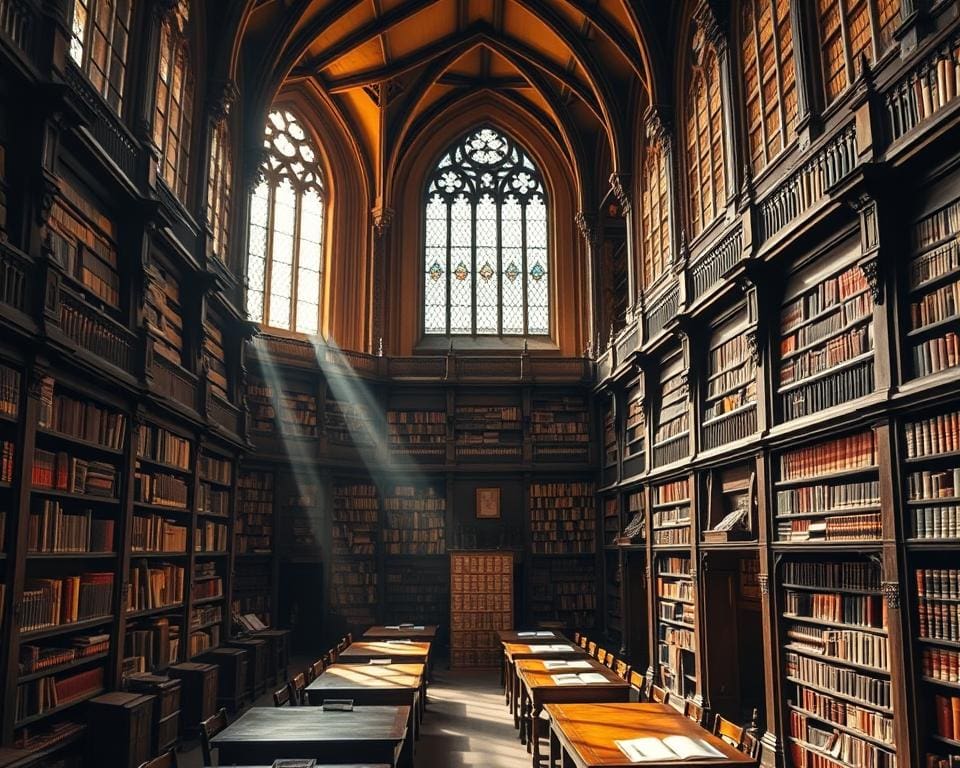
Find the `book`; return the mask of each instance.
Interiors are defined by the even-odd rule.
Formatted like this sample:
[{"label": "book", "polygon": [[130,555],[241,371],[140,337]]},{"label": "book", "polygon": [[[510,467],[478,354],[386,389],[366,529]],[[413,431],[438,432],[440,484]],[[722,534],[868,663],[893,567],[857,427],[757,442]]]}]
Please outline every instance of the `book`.
[{"label": "book", "polygon": [[704,740],[677,735],[660,738],[652,737],[644,737],[626,740],[618,740],[614,742],[631,762],[668,762],[677,760],[720,759],[724,758],[724,754]]}]

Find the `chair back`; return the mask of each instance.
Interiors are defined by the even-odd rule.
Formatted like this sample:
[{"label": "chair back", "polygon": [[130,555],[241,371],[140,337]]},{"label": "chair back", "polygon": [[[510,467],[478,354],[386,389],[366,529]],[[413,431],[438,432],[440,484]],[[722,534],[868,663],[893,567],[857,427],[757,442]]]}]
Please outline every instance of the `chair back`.
[{"label": "chair back", "polygon": [[199,728],[202,752],[205,766],[214,766],[218,764],[213,761],[212,754],[211,739],[217,734],[226,728],[228,724],[227,711],[222,706],[216,714],[202,721]]},{"label": "chair back", "polygon": [[761,749],[761,743],[758,737],[750,731],[745,731],[741,740],[740,751],[754,759],[759,761]]},{"label": "chair back", "polygon": [[579,631],[575,631],[573,641],[574,639],[574,644],[579,645],[581,640],[582,635]]},{"label": "chair back", "polygon": [[704,714],[702,706],[699,705],[690,700],[685,700],[683,713],[686,718],[698,724],[702,725],[703,717]]},{"label": "chair back", "polygon": [[299,706],[304,704],[305,675],[301,672],[294,676],[288,684],[289,688],[290,702],[292,706]]},{"label": "chair back", "polygon": [[177,768],[177,759],[175,750],[172,749],[167,752],[159,756],[140,764],[139,768]]},{"label": "chair back", "polygon": [[346,642],[345,638],[340,641],[336,648],[336,651],[338,655],[347,649],[348,645]]},{"label": "chair back", "polygon": [[311,668],[314,679],[320,676],[325,670],[326,666],[322,658],[312,663]]},{"label": "chair back", "polygon": [[586,650],[588,646],[589,641],[586,635],[581,635],[578,642],[579,646],[583,649]]},{"label": "chair back", "polygon": [[338,650],[334,647],[326,652],[324,659],[328,667],[336,662],[338,655]]},{"label": "chair back", "polygon": [[614,669],[615,664],[616,662],[616,658],[614,654],[610,652],[608,652],[605,659],[603,663],[610,669]]},{"label": "chair back", "polygon": [[644,692],[646,684],[646,679],[643,674],[632,670],[629,674],[630,699],[641,703],[644,699]]},{"label": "chair back", "polygon": [[349,632],[345,635],[344,640],[347,646],[349,646],[353,641],[353,637],[352,632]]},{"label": "chair back", "polygon": [[730,721],[717,714],[714,721],[713,733],[734,748],[740,749],[743,739],[745,731],[744,727]]},{"label": "chair back", "polygon": [[587,649],[590,656],[597,658],[598,650],[598,646],[596,642],[590,641],[587,646]]},{"label": "chair back", "polygon": [[606,660],[608,653],[605,649],[601,648],[597,648],[595,658],[599,663],[604,664]]},{"label": "chair back", "polygon": [[316,676],[314,672],[313,665],[309,665],[304,671],[305,684],[308,685],[313,682]]},{"label": "chair back", "polygon": [[631,674],[631,666],[623,660],[616,660],[614,668],[615,673],[622,679],[628,682]]},{"label": "chair back", "polygon": [[273,693],[273,701],[275,707],[280,707],[290,703],[290,690],[289,685],[286,685]]},{"label": "chair back", "polygon": [[650,700],[655,703],[667,703],[669,698],[669,692],[665,689],[656,685],[652,685],[650,692]]}]

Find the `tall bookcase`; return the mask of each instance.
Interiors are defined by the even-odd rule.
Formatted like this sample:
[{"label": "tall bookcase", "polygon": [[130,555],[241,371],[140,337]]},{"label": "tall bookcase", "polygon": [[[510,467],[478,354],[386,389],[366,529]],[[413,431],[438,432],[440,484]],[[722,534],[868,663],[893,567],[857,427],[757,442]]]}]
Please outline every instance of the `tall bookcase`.
[{"label": "tall bookcase", "polygon": [[330,606],[333,614],[353,632],[361,631],[377,622],[380,602],[378,556],[378,528],[380,520],[380,499],[376,487],[370,483],[336,480],[333,485],[331,575]]},{"label": "tall bookcase", "polygon": [[653,425],[652,463],[655,468],[671,464],[688,456],[690,451],[690,414],[686,365],[683,350],[678,350],[661,360],[660,367],[659,398]]},{"label": "tall bookcase", "polygon": [[273,595],[276,588],[276,578],[274,572],[274,559],[276,544],[275,518],[276,488],[276,474],[271,470],[245,469],[237,477],[236,519],[234,523],[236,546],[234,553],[234,577],[231,613],[236,614],[255,613],[266,626],[272,625],[276,610]]},{"label": "tall bookcase", "polygon": [[512,552],[474,550],[474,551],[450,551],[450,664],[453,669],[482,667],[495,668],[502,662],[502,648],[495,631],[512,629],[514,612],[513,579],[514,557]]}]

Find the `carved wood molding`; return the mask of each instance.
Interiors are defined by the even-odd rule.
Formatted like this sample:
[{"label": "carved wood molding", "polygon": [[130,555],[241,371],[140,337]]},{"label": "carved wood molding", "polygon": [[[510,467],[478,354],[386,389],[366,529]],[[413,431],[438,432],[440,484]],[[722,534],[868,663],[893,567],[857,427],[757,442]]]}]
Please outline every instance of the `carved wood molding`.
[{"label": "carved wood molding", "polygon": [[900,607],[900,594],[898,582],[890,581],[883,581],[881,584],[881,590],[887,604],[888,608],[898,610]]}]

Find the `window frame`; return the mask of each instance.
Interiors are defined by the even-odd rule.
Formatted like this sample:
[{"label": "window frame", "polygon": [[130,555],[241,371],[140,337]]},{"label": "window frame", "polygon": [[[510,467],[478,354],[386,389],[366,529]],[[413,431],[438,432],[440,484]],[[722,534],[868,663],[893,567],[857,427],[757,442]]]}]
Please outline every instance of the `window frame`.
[{"label": "window frame", "polygon": [[[127,83],[127,67],[134,21],[133,0],[74,0],[71,7],[67,57],[83,74],[92,88],[117,115],[123,115],[124,94]],[[104,69],[96,61],[94,54],[94,35],[98,31],[106,42]],[[85,20],[80,39],[76,30],[78,6],[84,6]],[[122,26],[125,41],[122,55],[117,55],[117,36],[118,24]],[[113,64],[120,63],[120,81],[116,89],[112,78]],[[95,67],[103,78],[103,82],[98,86],[90,74]],[[109,29],[105,31],[100,27],[104,15],[109,12]],[[120,9],[125,6],[125,23],[121,18]],[[74,55],[75,43],[79,51],[79,61]],[[116,94],[116,103],[111,97]]]},{"label": "window frame", "polygon": [[[191,36],[192,22],[189,0],[179,0],[176,6],[161,22],[154,93],[154,123],[153,138],[159,150],[158,178],[182,204],[187,205],[189,200],[193,135],[195,128],[193,111],[195,106],[196,90],[196,77],[192,64]],[[176,136],[176,157],[171,164],[169,157],[171,136]],[[175,131],[171,117],[171,110],[174,103],[177,108],[177,123]],[[166,90],[163,109],[160,104],[161,86]],[[167,179],[166,172],[172,164],[174,179]],[[165,53],[169,64],[165,77],[163,67]],[[179,88],[174,87],[178,82],[178,64],[182,61],[183,65],[179,75]],[[179,96],[179,101],[175,101],[175,96]]]},{"label": "window frame", "polygon": [[[725,100],[723,67],[726,47],[711,19],[693,19],[691,23],[685,80],[686,90],[683,96],[683,165],[685,178],[687,223],[691,241],[695,240],[712,226],[722,215],[729,199],[731,182],[727,174],[727,133],[730,129],[725,112]],[[705,183],[704,170],[709,176]],[[705,192],[709,188],[709,198]]]},{"label": "window frame", "polygon": [[[538,342],[549,341],[553,338],[554,324],[553,287],[555,260],[551,231],[552,209],[545,176],[531,153],[508,132],[490,123],[480,123],[463,132],[453,141],[448,143],[429,167],[419,202],[420,210],[421,240],[418,256],[419,333],[421,342],[429,345],[432,340],[447,339],[473,342],[480,345],[527,339]],[[539,190],[519,199],[521,243],[519,247],[521,259],[523,331],[517,332],[504,332],[504,310],[503,295],[504,261],[502,213],[509,194],[498,188],[493,190],[493,202],[496,207],[496,232],[497,332],[478,332],[477,284],[478,258],[477,227],[477,211],[480,200],[486,195],[479,188],[467,196],[470,207],[470,276],[471,284],[470,333],[451,332],[453,259],[452,250],[452,208],[458,195],[430,192],[442,170],[454,163],[443,165],[455,152],[463,148],[469,140],[485,130],[491,130],[507,142],[508,150],[517,152],[517,161],[505,172],[505,178],[517,170],[529,172],[539,184]],[[446,207],[445,282],[445,332],[428,332],[426,326],[427,224],[428,207],[434,194],[440,194]],[[544,211],[544,259],[548,281],[546,292],[546,330],[542,333],[530,332],[529,266],[527,213],[533,198],[538,195],[541,199]]]},{"label": "window frame", "polygon": [[[652,113],[646,120],[641,151],[640,170],[641,187],[639,196],[640,204],[640,282],[643,290],[647,290],[658,282],[669,270],[672,262],[671,255],[672,247],[670,161],[668,139],[657,117]],[[656,179],[657,196],[653,194],[653,189],[650,183],[651,173]],[[658,250],[654,253],[652,246],[658,242]],[[655,218],[657,224],[648,227],[647,222],[653,223]],[[659,264],[659,272],[653,268]]]},{"label": "window frame", "polygon": [[229,264],[231,198],[233,191],[233,171],[232,138],[228,116],[224,117],[213,125],[210,136],[209,164],[207,182],[207,226],[210,237],[210,251],[222,264]]}]

